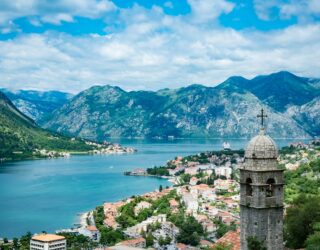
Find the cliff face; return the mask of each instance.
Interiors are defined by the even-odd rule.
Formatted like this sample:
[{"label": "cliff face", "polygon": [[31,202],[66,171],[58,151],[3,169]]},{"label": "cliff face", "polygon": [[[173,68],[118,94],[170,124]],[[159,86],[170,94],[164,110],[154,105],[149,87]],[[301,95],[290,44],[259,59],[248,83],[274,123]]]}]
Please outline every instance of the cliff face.
[{"label": "cliff face", "polygon": [[[96,86],[80,93],[60,108],[53,112],[52,118],[42,123],[44,127],[60,132],[85,138],[103,140],[109,137],[165,137],[169,136],[182,137],[248,137],[257,132],[257,120],[256,115],[262,107],[266,109],[269,117],[267,124],[268,132],[275,137],[305,137],[319,133],[317,126],[306,124],[319,115],[317,111],[319,88],[310,79],[299,77],[287,72],[280,72],[269,76],[256,77],[252,81],[241,77],[233,77],[216,87],[207,87],[199,85],[195,85],[175,90],[166,89],[155,92],[145,91],[137,91],[127,92],[117,87],[108,86]],[[314,115],[307,118],[300,116],[308,110],[313,110]]]}]

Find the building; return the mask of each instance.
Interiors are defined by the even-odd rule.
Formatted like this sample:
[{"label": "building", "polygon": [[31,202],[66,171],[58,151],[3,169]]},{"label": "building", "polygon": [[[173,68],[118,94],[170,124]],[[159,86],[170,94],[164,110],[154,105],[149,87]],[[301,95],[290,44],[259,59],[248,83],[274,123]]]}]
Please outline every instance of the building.
[{"label": "building", "polygon": [[[211,247],[215,247],[219,245],[227,247],[231,247],[230,250],[242,250],[242,248],[240,248],[240,233],[237,229],[237,231],[231,231],[227,232],[224,236],[216,241],[216,243]],[[276,250],[275,248],[274,250]]]},{"label": "building", "polygon": [[97,230],[96,226],[90,225],[91,226],[84,227],[79,229],[79,233],[83,235],[88,237],[94,241],[99,242],[100,238],[100,233],[98,229]]},{"label": "building", "polygon": [[[270,136],[266,135],[265,130],[262,125],[260,134],[254,137],[249,143],[245,152],[245,160],[243,165],[240,169],[240,209],[241,231],[241,250],[248,250],[247,242],[247,238],[254,235],[261,243],[262,241],[268,250],[283,250],[283,207],[284,185],[283,170],[277,169],[277,161],[278,153],[276,145]],[[263,112],[262,113],[261,117],[264,117]],[[263,126],[263,118],[262,119]]]},{"label": "building", "polygon": [[33,236],[30,242],[30,250],[65,250],[66,248],[66,241],[65,237],[59,235],[51,234],[41,234]]},{"label": "building", "polygon": [[139,238],[127,240],[125,241],[123,241],[117,244],[117,246],[125,246],[132,247],[145,248],[146,246],[146,241],[143,237],[139,237]]},{"label": "building", "polygon": [[223,166],[221,167],[217,167],[215,170],[216,175],[219,176],[224,176],[228,179],[231,179],[232,170],[231,167],[227,166]]}]

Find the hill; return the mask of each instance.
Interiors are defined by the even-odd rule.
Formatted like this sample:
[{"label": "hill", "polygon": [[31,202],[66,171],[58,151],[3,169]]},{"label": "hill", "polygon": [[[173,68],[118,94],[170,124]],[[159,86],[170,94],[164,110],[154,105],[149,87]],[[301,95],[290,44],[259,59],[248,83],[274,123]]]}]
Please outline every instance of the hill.
[{"label": "hill", "polygon": [[69,151],[87,151],[93,149],[92,146],[87,145],[84,141],[61,136],[47,131],[37,126],[34,121],[25,115],[15,107],[11,101],[1,92],[0,93],[0,158],[11,158],[16,159],[36,156],[35,155],[36,150],[46,149],[46,150]]},{"label": "hill", "polygon": [[7,89],[0,89],[0,91],[4,93],[20,111],[37,122],[41,120],[46,116],[51,114],[55,110],[59,108],[64,104],[70,99],[72,98],[72,94],[56,91],[49,91],[41,92],[43,91],[26,90],[22,90],[14,91]]}]

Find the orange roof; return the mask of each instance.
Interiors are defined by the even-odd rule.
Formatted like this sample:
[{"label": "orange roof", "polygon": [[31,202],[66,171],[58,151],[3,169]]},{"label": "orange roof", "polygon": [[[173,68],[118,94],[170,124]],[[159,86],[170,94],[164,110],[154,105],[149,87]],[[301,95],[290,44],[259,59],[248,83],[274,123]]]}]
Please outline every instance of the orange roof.
[{"label": "orange roof", "polygon": [[200,240],[200,245],[203,246],[211,246],[212,244],[212,242],[205,240]]},{"label": "orange roof", "polygon": [[178,250],[186,250],[187,248],[187,246],[185,244],[181,243],[177,243],[176,246]]},{"label": "orange roof", "polygon": [[63,236],[52,234],[38,234],[40,235],[36,235],[32,237],[32,241],[33,240],[44,242],[50,242],[54,241],[63,240],[66,238]]},{"label": "orange roof", "polygon": [[240,230],[236,230],[238,231],[230,231],[225,234],[222,238],[218,239],[214,246],[215,246],[219,243],[229,245],[227,244],[231,244],[233,248],[230,250],[240,250],[240,244],[241,246],[240,239]]},{"label": "orange roof", "polygon": [[98,229],[94,226],[93,225],[85,227],[90,231],[98,231]]},{"label": "orange roof", "polygon": [[129,245],[134,245],[139,243],[147,241],[142,237],[139,238],[133,239],[132,239],[120,242],[119,241],[119,245],[127,245],[131,246]]},{"label": "orange roof", "polygon": [[170,201],[169,199],[170,206],[179,206],[179,204],[175,199],[171,199]]}]

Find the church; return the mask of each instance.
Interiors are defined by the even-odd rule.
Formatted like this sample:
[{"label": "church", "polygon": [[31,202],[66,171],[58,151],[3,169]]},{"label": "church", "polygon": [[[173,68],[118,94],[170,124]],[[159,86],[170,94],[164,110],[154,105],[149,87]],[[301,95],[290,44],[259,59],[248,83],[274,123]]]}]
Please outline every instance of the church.
[{"label": "church", "polygon": [[240,169],[240,213],[241,229],[240,233],[241,245],[241,250],[248,250],[248,239],[253,238],[263,243],[267,250],[283,250],[283,218],[284,206],[283,202],[284,198],[284,183],[283,170],[279,169],[277,164],[278,152],[276,144],[271,137],[267,135],[264,125],[264,111],[262,108],[261,113],[258,117],[261,118],[261,124],[260,133],[250,140],[245,152],[245,159],[244,163]]}]

